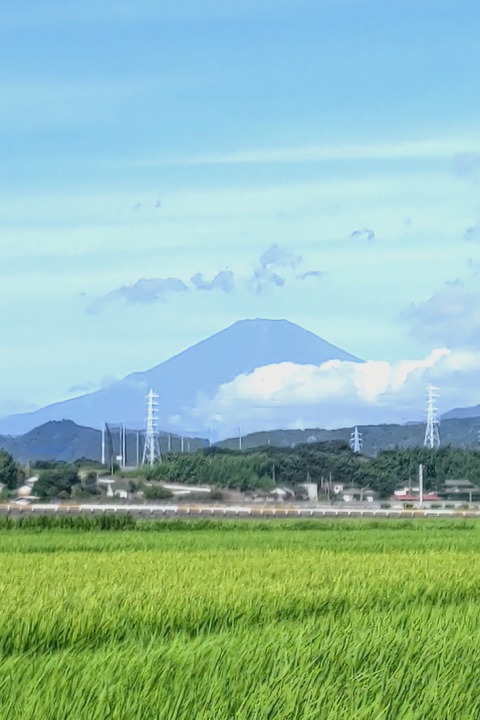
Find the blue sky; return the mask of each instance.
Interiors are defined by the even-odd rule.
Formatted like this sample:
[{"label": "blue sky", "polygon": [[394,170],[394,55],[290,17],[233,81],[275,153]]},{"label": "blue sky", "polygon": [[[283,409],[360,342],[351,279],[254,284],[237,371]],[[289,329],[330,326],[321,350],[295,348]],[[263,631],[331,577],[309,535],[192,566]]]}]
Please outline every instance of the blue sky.
[{"label": "blue sky", "polygon": [[[239,5],[218,0],[42,2],[5,0],[0,21],[0,123],[2,161],[0,165],[0,316],[4,346],[0,359],[0,414],[38,407],[153,365],[243,317],[287,317],[362,358],[392,363],[422,358],[438,347],[473,353],[480,349],[480,200],[480,76],[478,72],[479,5],[472,0],[246,0]],[[480,403],[470,377],[461,401]]]}]

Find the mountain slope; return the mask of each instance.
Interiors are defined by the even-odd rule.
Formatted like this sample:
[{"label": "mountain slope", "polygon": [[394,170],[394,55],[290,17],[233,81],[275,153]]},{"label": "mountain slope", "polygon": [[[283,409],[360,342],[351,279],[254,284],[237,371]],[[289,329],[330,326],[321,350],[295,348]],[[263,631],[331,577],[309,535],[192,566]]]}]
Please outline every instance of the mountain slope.
[{"label": "mountain slope", "polygon": [[86,427],[80,427],[68,420],[58,421],[52,421],[31,430],[26,434],[14,437],[10,436],[0,436],[0,446],[10,452],[17,461],[25,463],[29,461],[42,460],[60,460],[71,462],[82,457],[100,460],[101,456],[101,431]]},{"label": "mountain slope", "polygon": [[[5,448],[20,462],[55,459],[71,462],[82,457],[86,457],[97,460],[101,460],[101,432],[91,428],[79,426],[69,420],[59,422],[49,422],[21,436],[14,437],[0,436],[0,448]],[[404,425],[388,424],[360,426],[363,437],[365,455],[373,456],[382,450],[399,448],[419,447],[423,445],[425,427],[424,423],[411,423]],[[314,428],[302,430],[273,430],[242,436],[242,448],[246,450],[260,446],[270,444],[274,446],[289,447],[307,442],[340,440],[349,441],[352,428],[342,428],[331,430]],[[442,421],[440,428],[442,444],[466,448],[479,448],[478,435],[480,428],[480,417],[476,418],[454,419]],[[136,432],[127,434],[127,463],[135,466],[137,457]],[[218,442],[219,446],[238,450],[239,441],[238,437]],[[193,451],[204,446],[208,443],[199,439],[185,444],[185,451]],[[180,438],[171,436],[171,449],[178,453],[181,449]],[[160,439],[162,453],[167,452],[168,439],[163,433]],[[112,439],[114,446],[114,454],[120,451],[120,438],[116,434]]]},{"label": "mountain slope", "polygon": [[454,419],[471,418],[475,418],[480,417],[480,405],[464,408],[455,408],[446,413],[442,415],[442,419]]},{"label": "mountain slope", "polygon": [[[422,447],[424,443],[425,423],[412,422],[402,425],[396,424],[363,425],[358,428],[362,432],[363,446],[363,454],[374,457],[380,450],[392,450],[396,448]],[[242,437],[242,448],[246,450],[256,447],[269,444],[276,446],[285,447],[307,442],[341,440],[349,443],[353,427],[329,430],[321,429],[274,430],[254,433]],[[450,419],[441,421],[440,428],[440,434],[442,446],[451,445],[455,447],[479,449],[480,416],[476,418]],[[222,447],[237,449],[239,442],[237,436],[217,443]]]},{"label": "mountain slope", "polygon": [[[230,382],[240,374],[251,373],[255,368],[276,363],[319,364],[334,359],[362,362],[361,360],[295,324],[285,320],[272,320],[256,319],[240,321],[155,367],[143,372],[136,372],[104,389],[72,399],[47,406],[35,412],[0,418],[0,433],[22,434],[39,425],[52,420],[69,419],[80,425],[100,428],[104,422],[124,422],[131,427],[143,427],[145,420],[145,395],[152,386],[161,396],[162,418],[180,417],[171,428],[180,429],[183,410],[194,405],[199,396],[212,397],[221,384]],[[163,422],[161,426],[168,430],[168,422]],[[201,427],[197,431],[207,430]]]}]

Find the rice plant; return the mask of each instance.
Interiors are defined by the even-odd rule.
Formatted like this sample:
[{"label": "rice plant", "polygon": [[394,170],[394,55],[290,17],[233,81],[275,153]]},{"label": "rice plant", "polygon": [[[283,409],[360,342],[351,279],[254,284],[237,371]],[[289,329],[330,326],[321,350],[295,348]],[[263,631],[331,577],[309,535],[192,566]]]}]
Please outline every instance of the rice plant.
[{"label": "rice plant", "polygon": [[247,523],[224,532],[211,532],[217,526],[177,527],[174,533],[128,523],[121,532],[76,526],[61,530],[53,517],[52,531],[38,525],[4,525],[0,533],[0,717],[10,719],[116,719],[215,720],[412,719],[480,718],[480,649],[477,639],[480,610],[480,527],[472,523],[342,524],[319,525],[318,532],[306,532],[287,523],[262,532]]}]

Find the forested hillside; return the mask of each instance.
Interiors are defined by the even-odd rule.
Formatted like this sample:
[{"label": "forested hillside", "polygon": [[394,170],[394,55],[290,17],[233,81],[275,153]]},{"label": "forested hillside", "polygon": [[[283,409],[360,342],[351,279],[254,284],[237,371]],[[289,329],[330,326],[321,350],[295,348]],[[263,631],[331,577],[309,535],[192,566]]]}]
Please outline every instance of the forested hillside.
[{"label": "forested hillside", "polygon": [[326,443],[308,443],[292,448],[278,448],[271,446],[245,452],[212,448],[192,454],[167,455],[163,463],[143,471],[148,479],[194,484],[209,484],[242,490],[269,489],[277,485],[286,485],[293,487],[309,480],[320,485],[330,482],[353,484],[374,489],[382,496],[389,496],[400,483],[415,482],[418,475],[418,465],[423,462],[425,470],[425,490],[438,490],[445,479],[467,478],[475,483],[480,482],[480,451],[448,447],[435,450],[421,448],[399,449],[382,451],[375,459],[353,454],[347,443],[338,440]]}]

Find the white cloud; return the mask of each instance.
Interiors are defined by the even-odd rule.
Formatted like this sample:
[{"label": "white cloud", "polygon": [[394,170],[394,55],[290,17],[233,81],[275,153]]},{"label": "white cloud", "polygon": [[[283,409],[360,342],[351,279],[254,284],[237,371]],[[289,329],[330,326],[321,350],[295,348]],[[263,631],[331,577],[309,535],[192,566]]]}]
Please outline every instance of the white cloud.
[{"label": "white cloud", "polygon": [[238,376],[231,382],[221,386],[214,398],[200,400],[190,415],[190,422],[208,419],[208,423],[222,434],[242,427],[242,432],[279,427],[317,427],[332,428],[359,423],[401,422],[424,418],[426,385],[431,381],[440,388],[442,412],[459,405],[472,405],[480,401],[480,352],[454,351],[444,348],[437,348],[423,358],[390,363],[385,361],[372,361],[357,363],[333,360],[317,366],[284,363],[257,368],[252,373]]}]

